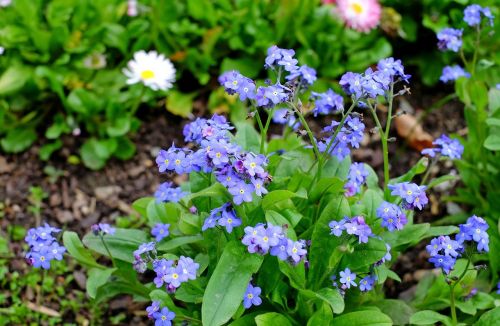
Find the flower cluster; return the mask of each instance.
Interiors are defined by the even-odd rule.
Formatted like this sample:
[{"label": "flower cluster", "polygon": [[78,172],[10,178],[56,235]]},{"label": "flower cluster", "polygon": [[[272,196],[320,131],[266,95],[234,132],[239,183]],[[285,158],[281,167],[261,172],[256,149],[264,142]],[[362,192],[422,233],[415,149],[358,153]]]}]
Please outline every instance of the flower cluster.
[{"label": "flower cluster", "polygon": [[[346,157],[350,155],[350,148],[358,148],[363,138],[363,134],[365,127],[364,123],[357,117],[349,116],[346,119],[344,124],[338,132],[336,137],[333,141],[331,136],[330,136],[318,141],[318,150],[322,153],[328,150],[329,154],[338,158],[338,160],[342,160]],[[323,128],[323,132],[329,134],[334,133],[335,128],[339,126],[339,122],[333,121],[330,126]],[[330,148],[328,149],[329,144]]]},{"label": "flower cluster", "polygon": [[[213,172],[220,183],[224,185],[233,196],[233,201],[237,206],[244,202],[251,202],[253,193],[259,196],[266,194],[265,183],[271,178],[265,170],[268,158],[263,155],[256,155],[250,152],[245,152],[238,146],[231,143],[229,132],[233,128],[223,116],[215,115],[210,119],[199,118],[185,126],[183,132],[186,142],[194,142],[198,147],[197,151],[186,148],[178,148],[173,145],[167,150],[161,150],[156,158],[156,162],[160,172],[173,171],[177,173],[204,172]],[[169,183],[167,187],[159,187],[156,197],[161,199],[165,196],[171,201],[178,201],[185,193],[177,188],[171,188]]]},{"label": "flower cluster", "polygon": [[438,154],[444,157],[448,157],[451,159],[460,159],[463,153],[464,149],[463,145],[461,145],[459,141],[455,139],[452,139],[446,135],[443,134],[432,143],[435,147],[422,150],[422,154],[427,155],[431,157],[436,157]]},{"label": "flower cluster", "polygon": [[458,29],[448,28],[444,29],[437,33],[438,43],[438,48],[443,51],[450,50],[454,52],[458,52],[462,45],[462,35],[463,31]]},{"label": "flower cluster", "polygon": [[262,303],[262,299],[260,297],[261,292],[261,288],[256,286],[254,286],[250,283],[249,283],[246,291],[243,298],[243,305],[245,309],[246,309],[250,308],[253,304],[253,306],[258,306]]},{"label": "flower cluster", "polygon": [[294,130],[298,129],[300,125],[300,121],[298,121],[293,112],[292,112],[285,108],[281,108],[283,109],[276,109],[274,112],[273,116],[272,121],[277,124],[287,125]]},{"label": "flower cluster", "polygon": [[127,68],[123,68],[123,72],[127,78],[127,84],[132,84],[141,83],[155,91],[160,90],[164,91],[172,88],[175,77],[176,70],[170,60],[166,58],[163,54],[159,54],[155,51],[146,52],[141,50],[135,53],[133,59],[128,62]]},{"label": "flower cluster", "polygon": [[355,216],[351,218],[345,217],[339,221],[332,220],[329,224],[331,230],[331,234],[337,237],[342,236],[344,230],[349,235],[354,235],[358,237],[359,243],[368,243],[368,237],[373,236],[372,231],[370,227],[365,221],[363,216]]},{"label": "flower cluster", "polygon": [[134,258],[133,267],[137,272],[142,273],[146,272],[148,262],[153,262],[157,254],[156,249],[156,242],[150,242],[148,243],[144,243],[139,246],[138,249],[133,252]]},{"label": "flower cluster", "polygon": [[263,255],[269,253],[273,256],[275,256],[284,261],[288,260],[292,263],[297,264],[303,259],[304,259],[307,253],[305,240],[294,241],[286,237],[281,226],[275,226],[270,223],[264,224],[260,223],[253,227],[249,226],[244,228],[245,234],[241,242],[248,247],[248,252],[253,253],[258,253]]},{"label": "flower cluster", "polygon": [[441,81],[445,83],[452,81],[454,81],[461,77],[470,78],[470,74],[463,69],[463,68],[458,65],[454,65],[452,66],[445,66],[443,69],[442,74],[440,78]]},{"label": "flower cluster", "polygon": [[391,195],[399,196],[402,200],[402,208],[410,210],[417,208],[420,210],[428,203],[428,199],[425,192],[427,186],[419,186],[415,183],[403,182],[396,184],[389,184],[388,187],[391,191],[392,189]]},{"label": "flower cluster", "polygon": [[154,237],[155,235],[155,239],[158,243],[159,242],[169,235],[169,232],[170,224],[166,224],[158,223],[152,228],[151,233]]},{"label": "flower cluster", "polygon": [[489,7],[484,7],[484,8],[479,5],[475,4],[474,4],[467,6],[464,11],[464,21],[471,27],[480,25],[482,16],[483,16],[489,20],[490,27],[491,26],[493,26],[493,22],[494,18]]},{"label": "flower cluster", "polygon": [[337,10],[335,10],[348,27],[358,31],[367,33],[373,29],[379,24],[382,12],[382,8],[377,0],[337,0]]},{"label": "flower cluster", "polygon": [[181,256],[177,262],[177,264],[172,260],[163,259],[153,260],[153,268],[156,274],[156,276],[153,281],[158,289],[159,288],[165,285],[168,292],[173,293],[181,284],[190,280],[195,280],[197,276],[197,272],[200,265],[188,257]]},{"label": "flower cluster", "polygon": [[219,207],[214,209],[210,212],[209,216],[205,219],[204,224],[202,227],[202,232],[210,228],[214,228],[217,225],[225,227],[228,233],[231,233],[234,227],[240,226],[242,222],[236,215],[236,213],[232,207],[231,203],[227,203]]},{"label": "flower cluster", "polygon": [[[356,281],[357,275],[350,270],[350,269],[346,267],[344,271],[340,271],[339,276],[340,276],[339,280],[340,286],[336,281],[337,277],[332,275],[333,286],[339,289],[341,295],[345,296],[345,291],[353,287],[357,287],[358,285],[355,281]],[[359,286],[360,291],[365,292],[372,290],[374,286],[377,279],[376,275],[369,275],[359,280]]]},{"label": "flower cluster", "polygon": [[[271,108],[287,101],[293,97],[293,93],[297,90],[303,90],[314,83],[317,79],[315,70],[307,65],[297,66],[298,61],[295,57],[295,51],[291,49],[283,49],[276,46],[271,46],[267,51],[267,55],[265,59],[265,68],[277,71],[277,79],[275,85],[268,81],[266,86],[257,86],[255,81],[243,75],[237,71],[231,71],[223,73],[218,79],[219,83],[223,86],[228,94],[232,95],[237,94],[241,101],[250,100],[256,107]],[[281,83],[282,75],[284,76],[284,84]]]},{"label": "flower cluster", "polygon": [[377,69],[375,71],[369,67],[363,74],[350,72],[345,73],[341,78],[339,82],[346,94],[353,96],[358,100],[369,99],[373,99],[379,96],[384,96],[389,91],[391,84],[398,79],[403,80],[407,82],[411,76],[404,73],[404,68],[400,60],[394,60],[394,58],[387,58],[379,61],[377,65]]},{"label": "flower cluster", "polygon": [[454,267],[457,259],[465,252],[467,243],[474,242],[478,244],[476,248],[478,252],[489,252],[489,237],[487,233],[488,225],[481,217],[473,216],[468,219],[466,223],[458,226],[460,230],[454,241],[448,236],[440,236],[431,240],[430,244],[425,247],[430,256],[429,260],[437,268],[441,268],[448,275]]},{"label": "flower cluster", "polygon": [[115,234],[116,230],[115,228],[110,225],[106,223],[99,223],[91,226],[91,229],[93,233],[97,236],[98,235],[104,235],[106,234],[111,235]]},{"label": "flower cluster", "polygon": [[155,193],[154,196],[156,198],[157,202],[179,202],[183,197],[187,195],[187,193],[183,191],[180,187],[173,187],[173,183],[171,182],[165,182],[161,184],[160,184]]},{"label": "flower cluster", "polygon": [[347,180],[347,182],[344,186],[346,196],[353,196],[361,191],[361,187],[366,183],[366,179],[368,175],[368,172],[365,167],[363,163],[358,163],[354,162],[356,163],[352,163],[349,169]]},{"label": "flower cluster", "polygon": [[146,313],[147,311],[148,318],[156,320],[155,321],[155,326],[170,326],[172,325],[172,321],[175,317],[176,316],[174,312],[170,311],[167,307],[161,307],[159,301],[153,301],[151,305],[146,308]]},{"label": "flower cluster", "polygon": [[398,230],[402,230],[407,223],[407,219],[405,214],[401,208],[397,205],[384,201],[383,201],[377,209],[376,214],[378,218],[382,219],[381,225],[386,228],[391,232]]},{"label": "flower cluster", "polygon": [[333,90],[329,89],[323,93],[312,92],[310,97],[314,100],[315,106],[312,112],[315,118],[320,114],[325,115],[329,114],[333,112],[342,112],[344,109],[343,101],[343,97],[337,94]]},{"label": "flower cluster", "polygon": [[66,250],[66,248],[60,245],[52,234],[53,233],[57,233],[61,231],[59,228],[52,227],[46,223],[45,225],[35,228],[29,229],[25,238],[25,240],[29,246],[29,250],[25,257],[28,264],[37,268],[50,269],[51,264],[49,263],[53,260],[57,260],[59,261],[63,259],[63,255]]}]

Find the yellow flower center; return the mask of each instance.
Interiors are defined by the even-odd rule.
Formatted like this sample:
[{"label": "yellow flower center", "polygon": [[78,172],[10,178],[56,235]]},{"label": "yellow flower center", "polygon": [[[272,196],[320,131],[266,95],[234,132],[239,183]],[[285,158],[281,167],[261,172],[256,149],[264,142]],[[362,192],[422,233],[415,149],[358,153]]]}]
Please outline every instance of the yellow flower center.
[{"label": "yellow flower center", "polygon": [[251,168],[255,168],[256,167],[256,163],[252,162],[250,165]]},{"label": "yellow flower center", "polygon": [[217,152],[216,155],[217,158],[220,158],[222,156],[220,152]]},{"label": "yellow flower center", "polygon": [[350,282],[351,280],[351,278],[350,277],[346,277],[347,282]]},{"label": "yellow flower center", "polygon": [[263,241],[266,242],[268,241],[268,237],[263,237]]},{"label": "yellow flower center", "polygon": [[412,195],[412,191],[410,190],[408,190],[407,193],[408,195]]},{"label": "yellow flower center", "polygon": [[247,297],[250,299],[254,298],[253,297],[253,295],[254,294],[251,293],[247,294]]},{"label": "yellow flower center", "polygon": [[239,193],[240,191],[240,194],[244,194],[245,193],[244,189],[240,189]]},{"label": "yellow flower center", "polygon": [[352,10],[357,14],[361,14],[363,11],[363,7],[358,3],[353,3],[351,6]]},{"label": "yellow flower center", "polygon": [[260,189],[261,185],[257,183],[255,187],[258,189]]},{"label": "yellow flower center", "polygon": [[40,259],[40,261],[43,261],[41,262],[45,261],[45,257],[43,256],[41,256]]},{"label": "yellow flower center", "polygon": [[228,218],[227,221],[228,224],[232,224],[233,220],[230,218]]},{"label": "yellow flower center", "polygon": [[180,159],[176,159],[175,162],[176,165],[180,165],[181,161]]},{"label": "yellow flower center", "polygon": [[173,279],[176,279],[180,276],[176,273],[173,273],[172,276]]},{"label": "yellow flower center", "polygon": [[155,75],[153,71],[151,70],[146,70],[142,71],[140,75],[141,77],[141,79],[145,80],[153,78]]},{"label": "yellow flower center", "polygon": [[169,159],[167,159],[163,162],[167,165],[169,164]]},{"label": "yellow flower center", "polygon": [[298,249],[297,251],[297,248],[293,248],[292,251],[293,253],[297,253]]},{"label": "yellow flower center", "polygon": [[167,318],[166,317],[166,316],[163,315],[161,318],[164,322]]}]

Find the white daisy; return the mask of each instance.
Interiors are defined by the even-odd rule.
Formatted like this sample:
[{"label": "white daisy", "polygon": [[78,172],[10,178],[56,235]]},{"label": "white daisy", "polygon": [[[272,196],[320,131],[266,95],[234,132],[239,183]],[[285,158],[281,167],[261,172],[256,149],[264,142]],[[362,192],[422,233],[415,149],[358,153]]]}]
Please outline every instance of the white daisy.
[{"label": "white daisy", "polygon": [[123,73],[128,77],[127,84],[135,84],[141,82],[146,86],[154,90],[166,90],[172,87],[175,80],[175,68],[169,59],[166,59],[163,54],[159,54],[155,51],[151,51],[147,53],[144,51],[139,51],[134,54],[133,60],[129,61],[127,67],[123,69]]},{"label": "white daisy", "polygon": [[10,6],[11,2],[11,0],[0,0],[0,7],[5,7]]},{"label": "white daisy", "polygon": [[90,69],[101,69],[105,67],[107,63],[106,58],[103,54],[97,53],[93,53],[85,58],[83,62],[84,66]]},{"label": "white daisy", "polygon": [[5,50],[4,48],[0,46],[0,55],[4,55],[3,54]]}]

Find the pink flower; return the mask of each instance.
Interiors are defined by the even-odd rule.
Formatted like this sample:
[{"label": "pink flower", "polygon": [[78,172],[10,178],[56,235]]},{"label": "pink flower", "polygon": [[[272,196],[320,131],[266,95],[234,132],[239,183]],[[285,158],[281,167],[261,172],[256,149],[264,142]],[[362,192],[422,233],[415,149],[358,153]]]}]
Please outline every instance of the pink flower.
[{"label": "pink flower", "polygon": [[360,32],[368,32],[376,27],[379,23],[381,15],[381,7],[377,0],[337,0],[337,12],[341,19],[345,22],[347,26]]},{"label": "pink flower", "polygon": [[322,3],[325,4],[335,4],[336,0],[322,0]]}]

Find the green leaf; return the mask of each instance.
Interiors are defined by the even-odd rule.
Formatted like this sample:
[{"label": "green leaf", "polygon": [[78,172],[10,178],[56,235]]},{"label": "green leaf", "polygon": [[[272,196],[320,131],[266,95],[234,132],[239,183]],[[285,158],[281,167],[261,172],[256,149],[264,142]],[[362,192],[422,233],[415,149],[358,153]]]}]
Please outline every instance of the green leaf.
[{"label": "green leaf", "polygon": [[198,192],[190,194],[186,196],[182,199],[182,201],[187,202],[189,202],[195,198],[204,197],[213,197],[220,198],[224,200],[228,200],[230,198],[227,190],[222,184],[218,183],[214,183],[214,184]]},{"label": "green leaf", "polygon": [[105,284],[116,269],[115,268],[109,269],[111,268],[103,269],[97,268],[93,268],[89,270],[86,286],[87,293],[93,300],[96,296],[98,288]]},{"label": "green leaf", "polygon": [[390,317],[383,313],[376,310],[365,310],[361,311],[357,311],[348,313],[340,316],[333,319],[331,325],[340,326],[392,326],[393,323]]},{"label": "green leaf", "polygon": [[428,310],[424,310],[416,313],[411,316],[410,321],[411,324],[420,325],[430,325],[438,323],[436,322],[441,322],[446,325],[451,325],[451,321],[450,317],[440,314],[434,311]]},{"label": "green leaf", "polygon": [[25,84],[32,76],[31,72],[28,68],[21,66],[17,65],[13,65],[8,68],[0,77],[0,96],[4,96],[17,91],[22,88]]},{"label": "green leaf", "polygon": [[53,152],[61,148],[62,146],[62,140],[58,139],[52,143],[48,143],[40,147],[39,154],[40,159],[45,161],[49,159]]},{"label": "green leaf", "polygon": [[63,243],[69,254],[75,259],[82,264],[89,267],[105,268],[105,267],[97,263],[93,256],[91,255],[89,249],[85,248],[83,244],[76,233],[72,231],[65,231],[63,234]]},{"label": "green leaf", "polygon": [[369,222],[373,221],[377,219],[377,214],[376,212],[378,208],[383,201],[383,195],[381,191],[379,190],[369,189],[365,191],[361,200],[362,203],[366,209],[366,214],[368,222]]},{"label": "green leaf", "polygon": [[147,216],[146,211],[147,213],[147,208],[150,202],[154,201],[156,199],[152,197],[145,197],[135,200],[132,204],[132,208],[143,217],[145,217]]},{"label": "green leaf", "polygon": [[292,286],[297,289],[304,289],[306,281],[305,276],[305,268],[303,262],[295,266],[291,265],[290,263],[279,260],[279,268],[282,273],[288,277]]},{"label": "green leaf", "polygon": [[92,138],[85,142],[80,151],[81,156],[85,166],[91,169],[96,170],[101,169],[105,164],[108,159],[109,159],[116,148],[116,141],[111,140],[100,140]]},{"label": "green leaf", "polygon": [[393,184],[403,182],[408,182],[412,180],[415,175],[421,174],[425,172],[429,163],[429,159],[426,157],[422,157],[408,172],[402,175],[397,178],[393,179],[390,180],[390,184]]},{"label": "green leaf", "polygon": [[[114,259],[122,260],[131,263],[134,261],[133,251],[137,250],[141,244],[151,241],[149,235],[143,231],[135,229],[123,229],[117,228],[114,235],[105,235],[104,240]],[[92,233],[88,233],[83,239],[83,243],[92,250],[101,254],[108,256],[107,250],[101,240],[100,236],[97,236]]]},{"label": "green leaf", "polygon": [[176,314],[189,315],[189,313],[183,309],[176,306],[169,294],[163,289],[155,289],[149,293],[149,298],[150,296],[151,301],[158,301],[162,304],[160,305],[166,307],[170,310],[176,313]]},{"label": "green leaf", "polygon": [[344,181],[337,177],[333,177],[329,178],[322,178],[313,188],[309,196],[309,202],[315,202],[319,200],[321,196],[322,196],[326,193],[339,193],[343,191]]},{"label": "green leaf", "polygon": [[132,158],[136,152],[136,147],[134,143],[129,139],[124,136],[122,137],[113,138],[116,140],[117,144],[116,150],[113,152],[113,156],[116,157],[121,160],[127,160]]},{"label": "green leaf", "polygon": [[111,137],[118,137],[126,134],[130,130],[131,120],[128,116],[122,116],[113,121],[112,124],[108,125],[106,129],[107,134]]},{"label": "green leaf", "polygon": [[203,325],[210,326],[218,326],[226,323],[237,310],[241,303],[243,297],[253,273],[257,272],[263,260],[263,256],[249,254],[243,245],[238,241],[234,241],[227,244],[206,288],[202,306],[202,319]]},{"label": "green leaf", "polygon": [[234,138],[235,142],[243,148],[244,150],[256,153],[259,153],[260,149],[260,135],[251,124],[247,123],[236,123],[235,125],[237,131]]},{"label": "green leaf", "polygon": [[204,239],[202,235],[194,235],[192,236],[185,236],[177,237],[168,241],[160,243],[157,247],[157,250],[162,251],[169,251],[178,247],[189,244],[196,243],[202,241]]},{"label": "green leaf", "polygon": [[362,268],[373,264],[382,259],[387,253],[387,249],[384,241],[376,238],[370,238],[368,243],[364,243],[356,245],[352,254],[344,255],[343,260],[347,265],[347,266],[353,270],[357,270]]},{"label": "green leaf", "polygon": [[85,116],[90,116],[96,111],[100,104],[100,100],[97,95],[82,88],[76,88],[68,95],[67,99],[67,103],[70,109]]},{"label": "green leaf", "polygon": [[483,314],[479,320],[473,325],[475,326],[483,326],[500,325],[500,307],[497,307]]},{"label": "green leaf", "polygon": [[410,318],[414,313],[414,309],[407,304],[403,300],[388,299],[383,300],[374,302],[376,306],[380,308],[382,312],[388,315],[392,320],[395,325],[408,325],[410,322]]},{"label": "green leaf", "polygon": [[255,322],[257,326],[278,326],[276,325],[285,326],[292,326],[291,322],[283,315],[278,313],[272,312],[268,313],[267,313],[259,315],[255,317]]},{"label": "green leaf", "polygon": [[334,314],[340,314],[344,311],[345,305],[344,300],[342,296],[337,289],[327,288],[323,288],[316,292],[316,296],[320,299],[324,301],[328,304],[329,304]]},{"label": "green leaf", "polygon": [[5,152],[14,153],[18,153],[26,149],[31,146],[33,142],[37,139],[37,135],[34,129],[25,127],[20,127],[18,128],[10,129],[5,137],[6,138],[1,139],[0,143],[2,148]]},{"label": "green leaf", "polygon": [[307,323],[307,326],[325,325],[329,325],[332,323],[333,317],[333,316],[330,309],[328,304],[322,304],[314,313],[309,319]]},{"label": "green leaf", "polygon": [[338,237],[335,237],[330,234],[331,229],[327,226],[331,220],[339,220],[345,216],[350,216],[351,212],[349,204],[346,198],[342,194],[332,198],[323,211],[315,227],[311,238],[310,257],[310,266],[309,277],[310,283],[315,285],[316,289],[320,287],[322,282],[333,267],[337,265],[342,257],[343,253],[338,250],[341,243]]},{"label": "green leaf", "polygon": [[174,90],[170,90],[167,98],[166,105],[166,109],[173,114],[178,115],[185,118],[190,116],[192,111],[193,103],[193,99],[197,94],[188,94],[182,93]]},{"label": "green leaf", "polygon": [[500,151],[500,135],[494,134],[490,134],[486,139],[484,143],[484,147],[490,150],[495,151]]},{"label": "green leaf", "polygon": [[292,192],[288,190],[274,190],[265,195],[262,201],[262,207],[264,211],[271,209],[276,206],[279,206],[280,202],[282,202],[290,199],[294,197],[298,197],[299,195],[298,193]]}]

